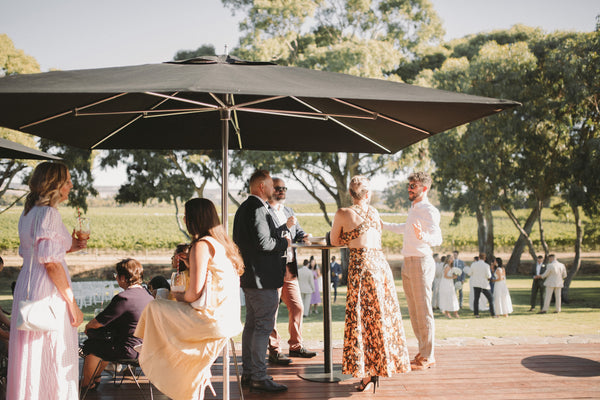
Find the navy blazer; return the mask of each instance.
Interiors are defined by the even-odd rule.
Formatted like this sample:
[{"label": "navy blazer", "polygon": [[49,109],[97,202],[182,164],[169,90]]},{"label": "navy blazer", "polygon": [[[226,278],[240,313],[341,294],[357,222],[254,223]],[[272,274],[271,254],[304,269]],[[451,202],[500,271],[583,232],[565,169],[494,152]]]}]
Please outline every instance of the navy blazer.
[{"label": "navy blazer", "polygon": [[281,236],[282,228],[277,226],[276,219],[272,211],[267,208],[260,198],[250,195],[240,206],[235,215],[233,227],[233,240],[239,248],[245,265],[245,271],[240,280],[240,286],[244,288],[275,289],[282,287],[285,270],[285,262],[284,253],[287,248],[287,240]]}]

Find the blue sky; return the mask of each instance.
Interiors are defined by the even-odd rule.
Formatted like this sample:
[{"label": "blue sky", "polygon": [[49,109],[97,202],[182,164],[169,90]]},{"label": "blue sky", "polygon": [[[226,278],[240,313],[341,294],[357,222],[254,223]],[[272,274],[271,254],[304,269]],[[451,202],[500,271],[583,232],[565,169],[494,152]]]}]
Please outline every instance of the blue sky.
[{"label": "blue sky", "polygon": [[[177,51],[183,49],[194,49],[204,44],[213,44],[218,53],[223,53],[225,46],[236,47],[239,35],[238,25],[241,15],[232,16],[230,11],[223,8],[219,0],[100,0],[0,0],[0,33],[6,33],[18,48],[37,59],[43,72],[53,68],[65,70],[163,62],[172,59]],[[458,38],[471,33],[508,28],[517,23],[539,27],[548,32],[560,30],[591,31],[595,29],[596,16],[600,14],[600,0],[431,0],[446,29],[446,39]],[[110,185],[123,180],[124,171],[94,171],[97,185]]]}]

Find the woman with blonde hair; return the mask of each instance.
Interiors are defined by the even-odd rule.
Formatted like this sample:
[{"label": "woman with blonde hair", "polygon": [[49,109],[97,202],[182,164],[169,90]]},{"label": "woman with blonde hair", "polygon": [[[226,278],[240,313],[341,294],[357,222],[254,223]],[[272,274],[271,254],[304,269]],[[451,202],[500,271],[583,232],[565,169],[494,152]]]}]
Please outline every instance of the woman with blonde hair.
[{"label": "woman with blonde hair", "polygon": [[154,300],[145,309],[138,324],[135,335],[143,339],[139,359],[142,369],[151,382],[164,394],[175,400],[203,398],[206,385],[212,389],[210,382],[210,367],[229,338],[240,333],[242,329],[240,318],[239,276],[243,273],[243,262],[237,247],[226,234],[212,201],[202,198],[195,198],[185,203],[185,223],[192,239],[187,261],[189,272],[189,285],[185,291],[172,293],[176,301],[161,299]]},{"label": "woman with blonde hair", "polygon": [[349,191],[353,201],[353,206],[339,209],[335,216],[330,236],[331,243],[337,246],[347,244],[350,250],[348,273],[348,279],[342,372],[362,379],[357,388],[358,392],[372,387],[374,392],[380,375],[388,377],[393,373],[402,373],[410,371],[410,363],[397,295],[391,270],[382,251],[381,240],[382,223],[376,209],[369,205],[372,193],[369,180],[363,176],[356,176],[351,179]]},{"label": "woman with blonde hair", "polygon": [[77,328],[83,321],[83,315],[74,298],[69,272],[65,260],[65,254],[86,247],[87,240],[77,240],[66,228],[57,209],[58,204],[66,200],[73,185],[67,168],[63,163],[44,162],[37,165],[29,181],[30,193],[26,196],[25,206],[18,225],[20,242],[19,253],[23,258],[23,266],[17,280],[14,293],[12,315],[18,315],[20,303],[24,299],[36,300],[49,297],[58,308],[59,323],[53,331],[35,331],[19,330],[15,323],[11,324],[7,384],[7,398],[12,400],[49,399],[78,399],[78,351]]}]

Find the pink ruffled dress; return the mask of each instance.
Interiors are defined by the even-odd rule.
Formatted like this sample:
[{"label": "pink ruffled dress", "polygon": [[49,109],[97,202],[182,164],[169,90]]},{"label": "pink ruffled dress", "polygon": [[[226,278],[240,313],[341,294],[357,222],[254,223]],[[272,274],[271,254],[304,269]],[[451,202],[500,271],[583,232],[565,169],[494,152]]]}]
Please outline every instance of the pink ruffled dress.
[{"label": "pink ruffled dress", "polygon": [[[71,326],[69,313],[65,302],[64,320],[57,330],[49,332],[34,332],[17,330],[16,324],[11,324],[9,348],[8,383],[7,399],[16,400],[74,400],[78,399],[78,355],[77,328]],[[72,239],[56,208],[45,206],[35,206],[26,215],[22,214],[18,225],[20,241],[19,253],[23,258],[23,267],[17,279],[13,302],[12,315],[17,316],[19,302],[27,298],[27,288],[29,276],[29,265],[31,260],[31,274],[30,299],[34,300],[49,296],[60,296],[54,284],[50,279],[43,264],[51,262],[61,263],[70,282],[70,277],[65,260],[65,254],[72,244]],[[36,245],[32,255],[32,244]]]}]

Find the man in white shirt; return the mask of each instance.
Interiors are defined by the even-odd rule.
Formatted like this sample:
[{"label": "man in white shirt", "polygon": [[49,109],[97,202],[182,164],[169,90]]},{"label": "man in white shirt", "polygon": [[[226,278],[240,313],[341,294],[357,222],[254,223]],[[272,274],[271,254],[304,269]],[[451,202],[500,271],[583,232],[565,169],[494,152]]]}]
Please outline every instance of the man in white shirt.
[{"label": "man in white shirt", "polygon": [[[295,249],[289,247],[285,255],[286,259],[286,269],[284,277],[283,287],[279,289],[280,298],[286,305],[288,309],[288,329],[290,337],[288,341],[289,347],[289,355],[295,357],[312,358],[318,353],[309,351],[302,346],[302,328],[304,308],[298,281],[298,269]],[[302,229],[296,218],[292,209],[285,206],[287,188],[284,181],[280,178],[273,178],[274,192],[269,202],[280,226],[286,224],[292,242],[295,243],[307,240],[308,236]],[[280,365],[289,365],[292,361],[281,352],[280,342],[281,338],[275,326],[269,338],[269,362]]]},{"label": "man in white shirt", "polygon": [[554,313],[559,313],[561,310],[561,294],[564,284],[564,280],[567,276],[567,273],[565,265],[557,260],[556,259],[554,254],[551,254],[547,257],[549,262],[544,273],[540,277],[545,280],[544,283],[546,289],[545,293],[544,306],[542,310],[537,314],[543,314],[547,312],[549,308],[552,295],[554,292],[556,312]]},{"label": "man in white shirt", "polygon": [[490,291],[490,285],[489,280],[491,277],[490,265],[485,262],[486,258],[486,253],[480,253],[479,260],[471,264],[470,276],[474,292],[474,314],[476,318],[479,318],[479,299],[482,292],[488,301],[490,312],[492,317],[495,317],[494,305],[492,295]]},{"label": "man in white shirt", "polygon": [[408,194],[412,204],[406,222],[402,224],[383,223],[383,228],[399,234],[404,234],[404,241],[402,253],[404,257],[404,265],[402,269],[402,276],[403,288],[406,296],[411,324],[419,345],[419,352],[411,362],[411,369],[416,370],[422,370],[430,368],[435,364],[434,351],[434,319],[432,307],[432,285],[435,273],[435,262],[432,256],[431,246],[439,246],[442,242],[442,234],[439,226],[440,220],[440,213],[428,200],[427,194],[432,184],[432,178],[426,172],[415,172],[408,177]]}]

